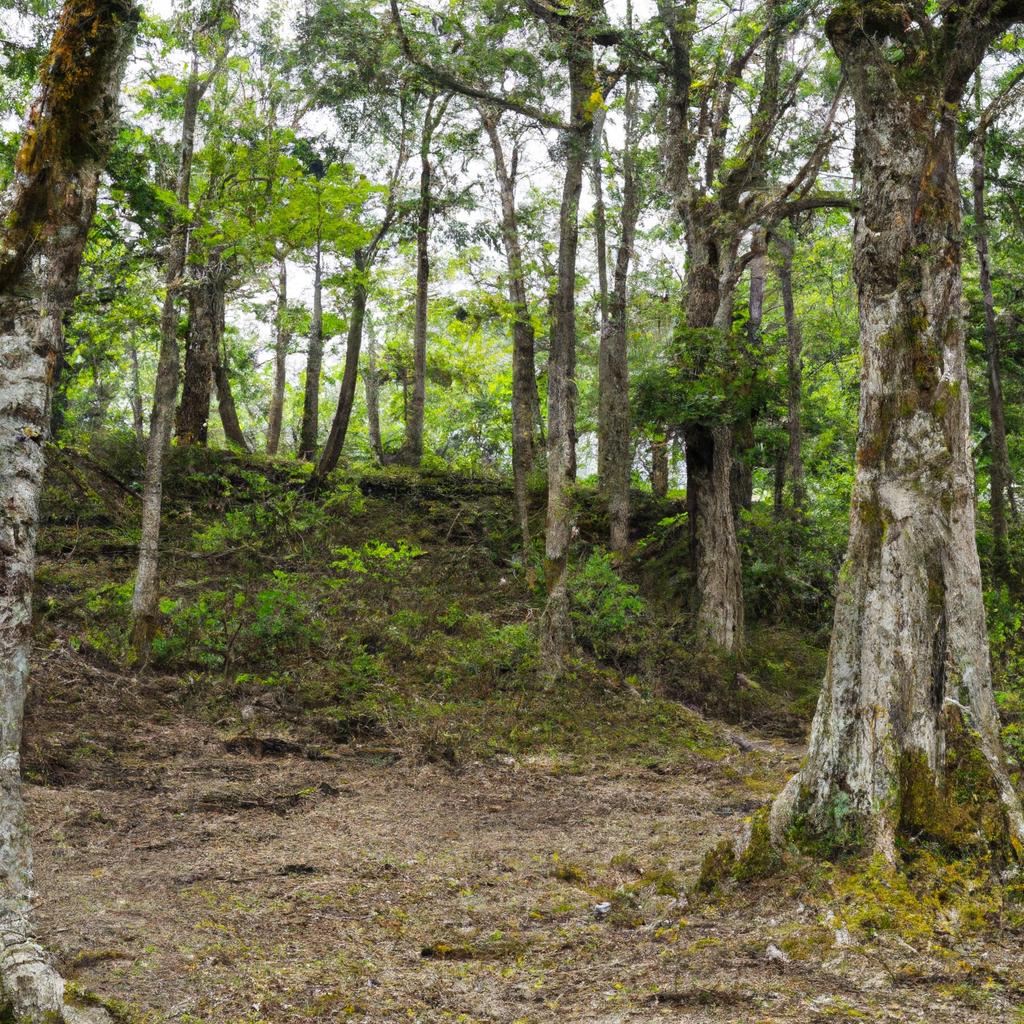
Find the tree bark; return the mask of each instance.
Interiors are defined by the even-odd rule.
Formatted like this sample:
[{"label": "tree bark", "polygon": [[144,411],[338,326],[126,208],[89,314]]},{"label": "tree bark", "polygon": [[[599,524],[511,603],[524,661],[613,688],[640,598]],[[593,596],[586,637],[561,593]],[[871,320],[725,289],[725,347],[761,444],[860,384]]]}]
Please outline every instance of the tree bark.
[{"label": "tree bark", "polygon": [[326,441],[314,474],[316,480],[321,481],[337,466],[344,444],[354,402],[358,373],[358,368],[367,301],[366,266],[363,254],[357,250],[354,258],[356,274],[356,280],[353,288],[352,305],[346,342],[346,357],[337,408],[330,432]]},{"label": "tree bark", "polygon": [[33,933],[34,882],[30,838],[21,791],[20,752],[31,648],[32,621],[31,606],[40,500],[56,363],[63,344],[62,318],[74,299],[82,254],[94,213],[98,180],[116,133],[120,85],[140,13],[130,1],[69,0],[64,5],[49,52],[41,66],[39,87],[15,163],[18,174],[0,213],[0,593],[0,843],[0,1007],[5,1018],[27,1022],[82,1021],[86,1016],[65,1002],[64,983]]},{"label": "tree bark", "polygon": [[381,434],[379,404],[380,379],[377,362],[377,351],[376,336],[371,316],[366,316],[365,323],[367,338],[367,364],[364,374],[364,385],[367,413],[367,422],[370,447],[379,465],[384,465],[384,453]]},{"label": "tree bark", "polygon": [[190,310],[181,399],[178,407],[176,421],[176,436],[179,443],[206,445],[208,437],[208,425],[213,379],[213,370],[217,357],[220,328],[220,310],[223,304],[224,276],[220,256],[213,255],[193,284],[189,298]]},{"label": "tree bark", "polygon": [[538,403],[535,360],[535,335],[528,300],[515,197],[515,151],[510,172],[497,128],[498,116],[485,110],[480,115],[491,144],[502,209],[502,234],[507,263],[509,300],[513,311],[513,331],[512,454],[514,497],[520,529],[523,566],[531,587],[534,581],[530,543],[529,508],[529,478],[535,463],[535,410]]},{"label": "tree bark", "polygon": [[994,546],[993,568],[996,578],[1007,580],[1008,570],[1007,493],[1012,504],[1012,479],[1006,433],[1004,402],[1002,390],[1000,343],[992,287],[987,218],[985,206],[985,157],[987,126],[983,124],[978,127],[973,141],[972,181],[973,205],[976,234],[975,238],[979,264],[979,279],[985,310],[984,341],[987,369],[987,388],[990,424],[990,501]]},{"label": "tree bark", "polygon": [[218,404],[218,410],[226,440],[231,444],[245,452],[251,450],[240,424],[231,386],[230,368],[228,364],[227,351],[224,343],[225,333],[225,296],[223,290],[219,294],[218,329],[214,375]]},{"label": "tree bark", "polygon": [[776,234],[776,240],[781,258],[775,268],[780,284],[787,337],[787,422],[788,448],[785,466],[790,477],[793,508],[798,514],[803,511],[806,499],[802,453],[802,331],[795,313],[792,273],[795,243]]},{"label": "tree bark", "polygon": [[135,340],[134,335],[128,335],[127,346],[130,363],[130,399],[133,421],[133,428],[136,440],[140,447],[146,443],[143,404],[140,380],[138,350]]},{"label": "tree bark", "polygon": [[650,482],[653,495],[660,499],[666,498],[669,490],[669,450],[670,442],[668,438],[651,440],[651,461]]},{"label": "tree bark", "polygon": [[161,338],[143,486],[139,555],[132,604],[133,626],[133,646],[140,664],[148,662],[152,640],[156,627],[159,598],[158,570],[164,463],[173,425],[179,370],[179,354],[177,297],[183,287],[188,239],[188,211],[197,114],[203,90],[198,71],[198,53],[194,52],[185,91],[178,167],[175,192],[177,205],[171,224],[165,273],[165,294],[161,317]]},{"label": "tree bark", "polygon": [[625,98],[625,141],[623,151],[622,209],[620,215],[620,237],[616,255],[608,320],[602,327],[599,352],[598,470],[600,487],[608,506],[610,550],[617,552],[625,551],[629,542],[629,496],[632,454],[630,435],[628,360],[628,278],[639,212],[638,186],[633,147],[635,143],[636,85],[627,80]]},{"label": "tree bark", "polygon": [[432,206],[431,182],[432,178],[431,151],[433,134],[448,102],[442,104],[438,113],[434,113],[437,96],[431,96],[426,109],[420,149],[421,167],[416,237],[417,251],[416,291],[413,339],[413,382],[406,415],[406,435],[403,450],[403,462],[413,466],[419,466],[423,452],[423,437],[426,390],[428,310],[430,274],[429,237]]},{"label": "tree bark", "polygon": [[291,333],[288,320],[287,265],[287,255],[283,252],[278,257],[277,305],[275,324],[274,372],[268,419],[266,450],[268,455],[276,455],[279,447],[283,418],[286,378],[286,361],[291,341]]},{"label": "tree bark", "polygon": [[570,542],[573,530],[572,488],[576,477],[575,284],[579,236],[579,207],[584,171],[589,151],[593,121],[591,98],[597,86],[594,64],[594,45],[586,24],[565,42],[570,90],[570,127],[564,134],[566,154],[565,171],[559,217],[559,257],[548,370],[548,421],[547,444],[548,496],[545,545],[545,573],[548,595],[541,628],[541,658],[551,679],[561,676],[572,639],[567,573]]},{"label": "tree bark", "polygon": [[303,415],[301,430],[299,458],[308,461],[314,461],[316,454],[319,425],[319,392],[323,352],[322,277],[322,246],[319,228],[315,244],[313,302],[306,370]]},{"label": "tree bark", "polygon": [[869,849],[895,861],[897,835],[923,836],[957,846],[1000,837],[1019,854],[1024,843],[1024,816],[1004,762],[993,695],[975,522],[960,266],[962,241],[955,144],[958,110],[966,85],[991,41],[1006,28],[972,5],[947,10],[940,29],[902,33],[900,63],[893,65],[886,43],[898,24],[910,24],[910,3],[837,7],[827,22],[828,34],[852,86],[856,121],[855,163],[860,181],[854,248],[854,271],[859,297],[862,365],[857,460],[847,557],[840,576],[830,657],[804,765],[776,800],[770,816],[770,836],[780,845],[788,834],[836,849]]}]

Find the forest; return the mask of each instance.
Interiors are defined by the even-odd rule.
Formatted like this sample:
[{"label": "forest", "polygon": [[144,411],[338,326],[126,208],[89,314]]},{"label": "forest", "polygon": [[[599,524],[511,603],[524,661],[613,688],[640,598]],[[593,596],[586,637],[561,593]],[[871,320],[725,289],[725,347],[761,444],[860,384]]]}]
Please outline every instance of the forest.
[{"label": "forest", "polygon": [[491,1024],[1024,1022],[1024,1],[1001,0],[0,0],[0,1022],[20,1024],[291,1024],[344,1021]]}]

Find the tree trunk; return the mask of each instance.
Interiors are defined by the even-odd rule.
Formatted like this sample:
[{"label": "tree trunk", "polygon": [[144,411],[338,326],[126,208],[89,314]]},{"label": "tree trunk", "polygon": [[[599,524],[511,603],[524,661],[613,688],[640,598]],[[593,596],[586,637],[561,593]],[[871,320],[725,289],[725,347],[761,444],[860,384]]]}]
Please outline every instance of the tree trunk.
[{"label": "tree trunk", "polygon": [[855,164],[860,182],[854,245],[854,271],[859,297],[862,364],[858,443],[848,551],[840,577],[829,661],[804,765],[775,802],[770,819],[771,838],[781,845],[788,834],[830,849],[871,849],[894,862],[897,835],[922,836],[956,846],[1008,839],[1019,853],[1024,842],[1024,816],[1004,763],[993,693],[975,526],[962,303],[960,205],[955,143],[959,101],[985,49],[985,25],[969,18],[951,39],[958,12],[948,13],[941,38],[912,32],[900,57],[907,69],[892,66],[884,41],[892,31],[885,10],[838,7],[828,21],[829,34],[851,84],[856,114]]},{"label": "tree trunk", "polygon": [[0,1007],[6,1019],[28,1022],[81,1021],[84,1015],[65,1003],[64,985],[35,936],[33,925],[34,882],[30,840],[21,791],[20,747],[31,650],[32,620],[31,604],[45,444],[49,428],[55,365],[63,344],[62,321],[74,298],[82,254],[95,209],[98,180],[116,133],[120,84],[139,16],[133,3],[68,0],[62,11],[49,52],[40,69],[40,85],[16,159],[17,176],[0,213],[0,595],[0,863]]},{"label": "tree trunk", "polygon": [[603,106],[596,111],[591,132],[591,176],[594,195],[594,212],[595,251],[598,276],[599,294],[600,332],[599,337],[603,335],[607,328],[609,309],[607,215],[604,194],[604,173],[602,165],[603,128],[606,112]]},{"label": "tree trunk", "polygon": [[158,568],[162,502],[163,468],[173,425],[179,370],[179,353],[177,296],[183,287],[188,239],[187,222],[196,120],[202,91],[198,70],[198,56],[194,54],[185,92],[180,149],[175,193],[178,208],[171,224],[165,273],[165,294],[161,318],[161,338],[143,486],[139,555],[132,605],[133,623],[133,644],[138,660],[144,664],[148,661],[152,638],[156,627],[159,598]]},{"label": "tree trunk", "polygon": [[279,447],[283,418],[286,378],[286,361],[291,340],[287,306],[287,256],[282,252],[278,257],[277,307],[275,323],[274,373],[268,419],[266,450],[268,455],[276,455]]},{"label": "tree trunk", "polygon": [[367,338],[367,364],[364,374],[364,382],[369,442],[378,464],[384,465],[384,453],[381,435],[379,404],[380,379],[378,374],[376,338],[372,318],[366,315],[365,322]]},{"label": "tree trunk", "polygon": [[515,151],[511,172],[508,168],[497,128],[497,116],[484,112],[481,117],[491,145],[502,208],[502,233],[507,262],[509,298],[513,313],[513,333],[512,454],[514,497],[520,529],[523,565],[529,584],[533,586],[534,576],[530,544],[529,509],[529,478],[535,464],[535,437],[534,422],[537,399],[534,328],[528,302],[515,199]]},{"label": "tree trunk", "polygon": [[548,493],[545,546],[545,573],[548,596],[541,629],[541,658],[551,679],[561,676],[572,638],[569,591],[567,578],[569,547],[573,530],[572,488],[576,476],[575,285],[579,235],[579,204],[592,130],[592,96],[596,87],[593,44],[585,28],[566,44],[570,91],[571,128],[565,132],[566,163],[559,217],[559,257],[548,371],[548,417],[547,450]]},{"label": "tree trunk", "polygon": [[406,415],[406,434],[403,451],[403,461],[412,466],[419,466],[423,452],[423,437],[426,391],[428,309],[430,276],[429,239],[432,200],[431,191],[432,168],[430,154],[433,132],[440,118],[433,115],[436,97],[432,96],[427,105],[421,142],[421,168],[416,239],[417,252],[416,289],[413,340],[413,384]]},{"label": "tree trunk", "polygon": [[795,313],[792,274],[794,242],[776,235],[781,258],[776,267],[782,298],[787,337],[787,417],[788,451],[786,462],[791,482],[793,509],[799,513],[803,511],[806,499],[802,455],[802,331]]},{"label": "tree trunk", "polygon": [[653,495],[660,499],[666,498],[669,490],[669,438],[651,439],[651,461],[650,482]]},{"label": "tree trunk", "polygon": [[628,367],[628,277],[639,210],[634,152],[634,126],[636,110],[636,85],[627,80],[625,102],[625,142],[623,152],[622,207],[620,217],[620,238],[616,256],[608,321],[603,327],[600,338],[599,373],[598,473],[600,486],[608,507],[610,549],[618,553],[627,549],[629,541],[629,499],[631,460]]},{"label": "tree trunk", "polygon": [[210,259],[191,289],[189,326],[187,338],[181,399],[177,410],[176,436],[179,443],[206,445],[213,378],[213,368],[217,358],[221,308],[225,286],[220,257],[215,255]]},{"label": "tree trunk", "polygon": [[142,447],[145,443],[145,433],[143,403],[140,380],[138,351],[134,335],[130,334],[127,340],[127,346],[130,363],[130,399],[133,421],[133,428],[137,443]]},{"label": "tree trunk", "polygon": [[322,248],[321,239],[318,231],[315,247],[313,302],[306,370],[306,376],[302,425],[301,429],[299,458],[308,461],[314,461],[316,454],[319,425],[318,411],[320,382],[323,352],[322,279]]},{"label": "tree trunk", "polygon": [[988,401],[990,421],[990,503],[994,544],[993,570],[997,578],[1005,581],[1008,571],[1008,535],[1006,497],[1009,491],[1012,500],[1012,477],[1007,444],[1000,361],[1000,344],[992,288],[985,194],[985,153],[987,132],[980,125],[973,142],[972,182],[977,254],[979,263],[979,276],[985,311],[984,342],[987,366]]},{"label": "tree trunk", "polygon": [[225,322],[225,297],[222,290],[220,293],[218,333],[214,373],[219,413],[226,440],[246,453],[251,450],[240,425],[231,386],[230,371],[227,360],[227,354],[224,344]]},{"label": "tree trunk", "polygon": [[366,267],[362,253],[357,251],[354,258],[356,270],[356,282],[353,289],[352,306],[346,343],[346,357],[336,413],[314,475],[321,482],[337,466],[344,444],[354,402],[358,373],[359,360],[367,302]]},{"label": "tree trunk", "polygon": [[[744,610],[740,554],[733,501],[733,432],[727,424],[688,424],[684,432],[687,457],[687,494],[690,511],[691,548],[695,566],[698,629],[703,635],[727,651],[738,650],[744,643]],[[686,323],[695,332],[719,331],[728,313],[731,321],[732,291],[722,294],[720,275],[721,257],[713,226],[697,224],[692,217],[687,230],[690,264],[687,275]]]}]

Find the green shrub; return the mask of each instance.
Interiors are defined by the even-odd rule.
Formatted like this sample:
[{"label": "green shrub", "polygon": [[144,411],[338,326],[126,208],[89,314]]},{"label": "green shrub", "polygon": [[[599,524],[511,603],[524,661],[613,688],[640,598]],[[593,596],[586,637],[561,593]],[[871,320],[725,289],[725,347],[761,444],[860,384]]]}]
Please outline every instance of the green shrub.
[{"label": "green shrub", "polygon": [[598,549],[571,572],[570,589],[572,604],[571,614],[577,639],[601,659],[609,658],[622,649],[622,633],[640,625],[646,617],[647,609],[646,603],[638,594],[636,586],[623,580],[615,570],[610,554]]}]

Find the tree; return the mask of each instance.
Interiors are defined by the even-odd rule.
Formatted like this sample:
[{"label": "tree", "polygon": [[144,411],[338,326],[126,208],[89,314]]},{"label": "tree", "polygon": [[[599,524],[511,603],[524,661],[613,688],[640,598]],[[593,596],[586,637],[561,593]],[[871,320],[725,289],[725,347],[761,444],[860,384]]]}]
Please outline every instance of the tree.
[{"label": "tree", "polygon": [[64,983],[35,937],[32,924],[33,876],[29,831],[21,795],[20,758],[23,711],[29,671],[36,536],[55,367],[63,343],[62,320],[74,297],[83,250],[94,213],[98,182],[116,133],[120,85],[139,18],[137,6],[124,0],[69,0],[64,4],[47,57],[40,68],[39,86],[16,159],[17,179],[4,205],[0,238],[0,643],[0,826],[4,839],[0,853],[3,895],[0,901],[0,978],[5,1012],[12,1019],[31,1022],[79,1020],[81,1015],[64,1001]]},{"label": "tree", "polygon": [[840,576],[830,657],[804,764],[772,805],[771,838],[780,845],[792,832],[834,848],[868,848],[894,861],[897,835],[922,835],[961,845],[986,828],[983,808],[994,806],[1008,844],[1020,854],[1024,840],[1024,815],[1005,766],[994,700],[977,548],[961,296],[960,196],[956,170],[956,120],[965,90],[992,41],[1024,14],[1021,4],[975,0],[929,13],[915,3],[842,3],[828,16],[827,32],[850,83],[856,115],[855,162],[860,183],[853,262],[860,307],[862,369],[857,460],[846,561]]},{"label": "tree", "polygon": [[[217,0],[212,6],[199,12],[188,29],[191,49],[190,68],[184,90],[181,134],[165,271],[165,294],[161,318],[159,362],[147,446],[138,562],[132,602],[133,645],[140,662],[147,662],[158,613],[159,591],[158,571],[164,464],[171,437],[180,369],[177,297],[185,285],[190,190],[197,118],[201,101],[224,59],[223,37],[234,25],[233,14]],[[205,73],[200,69],[204,56],[211,60],[211,68]]]}]

